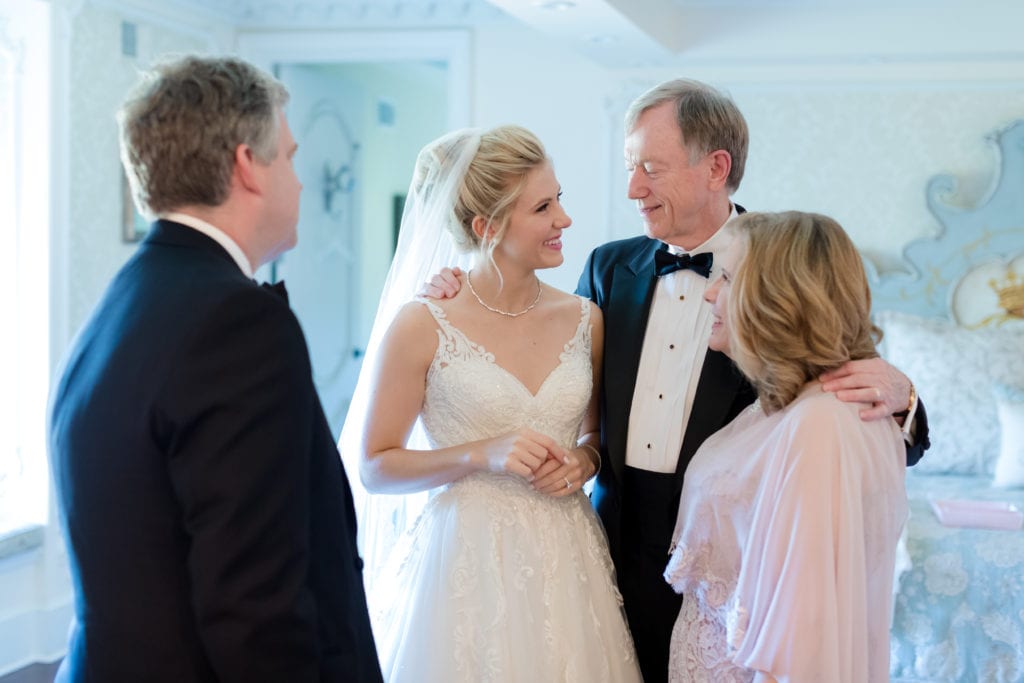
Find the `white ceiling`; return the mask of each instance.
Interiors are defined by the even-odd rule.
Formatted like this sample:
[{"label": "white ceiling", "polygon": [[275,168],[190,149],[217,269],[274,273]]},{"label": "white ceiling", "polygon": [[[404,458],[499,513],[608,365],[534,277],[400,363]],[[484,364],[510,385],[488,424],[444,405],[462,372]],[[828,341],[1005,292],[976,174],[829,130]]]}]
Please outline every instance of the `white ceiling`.
[{"label": "white ceiling", "polygon": [[1018,0],[176,0],[180,4],[210,13],[243,28],[294,27],[384,28],[393,27],[457,27],[499,22],[520,22],[569,45],[600,64],[618,67],[752,63],[828,63],[833,61],[882,63],[908,60],[979,59],[1024,55],[1017,32],[1024,23],[1024,4]]},{"label": "white ceiling", "polygon": [[887,62],[911,59],[924,60],[989,58],[997,54],[1013,53],[1019,58],[1023,52],[1018,29],[1024,22],[1024,4],[1016,0],[572,0],[568,2],[541,0],[489,0],[492,4],[525,23],[568,42],[592,59],[610,66],[686,65],[744,63],[814,63],[837,61]]}]

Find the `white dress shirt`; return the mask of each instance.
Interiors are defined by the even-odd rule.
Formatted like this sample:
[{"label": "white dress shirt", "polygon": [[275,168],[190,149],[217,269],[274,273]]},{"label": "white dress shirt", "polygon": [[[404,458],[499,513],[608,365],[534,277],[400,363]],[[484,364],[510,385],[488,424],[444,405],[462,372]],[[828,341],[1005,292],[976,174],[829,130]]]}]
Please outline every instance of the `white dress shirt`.
[{"label": "white dress shirt", "polygon": [[158,215],[159,218],[181,224],[201,232],[217,242],[225,249],[245,275],[251,280],[254,276],[253,268],[243,251],[236,242],[220,229],[200,219],[190,215],[178,212],[169,212]]},{"label": "white dress shirt", "polygon": [[[704,301],[704,292],[721,272],[720,260],[732,241],[732,233],[719,229],[709,240],[689,252],[670,245],[668,250],[674,254],[711,252],[714,256],[710,278],[705,278],[690,270],[679,270],[657,279],[642,349],[627,431],[626,465],[659,473],[675,472],[686,427],[692,408],[707,348],[712,324],[711,305]],[[734,205],[729,219],[738,215]]]}]

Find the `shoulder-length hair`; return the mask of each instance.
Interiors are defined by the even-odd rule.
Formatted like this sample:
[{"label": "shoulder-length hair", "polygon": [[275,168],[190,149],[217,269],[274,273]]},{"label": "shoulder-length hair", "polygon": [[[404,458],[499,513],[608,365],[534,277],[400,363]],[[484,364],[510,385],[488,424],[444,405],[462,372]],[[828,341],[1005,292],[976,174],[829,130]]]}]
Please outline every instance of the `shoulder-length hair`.
[{"label": "shoulder-length hair", "polygon": [[728,308],[731,353],[736,364],[755,386],[763,409],[769,413],[787,406],[808,382],[850,360],[877,357],[875,346],[882,333],[870,320],[871,296],[860,254],[841,226],[828,216],[793,211],[781,213],[745,213],[731,224],[738,238],[746,241],[746,255],[734,274]]}]

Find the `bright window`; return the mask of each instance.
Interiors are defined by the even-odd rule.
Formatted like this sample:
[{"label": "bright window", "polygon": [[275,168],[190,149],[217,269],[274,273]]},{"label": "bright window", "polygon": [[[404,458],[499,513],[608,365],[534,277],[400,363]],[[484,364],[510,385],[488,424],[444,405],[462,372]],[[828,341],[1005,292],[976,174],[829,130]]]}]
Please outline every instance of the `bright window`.
[{"label": "bright window", "polygon": [[0,535],[22,527],[47,521],[47,467],[45,443],[45,417],[49,378],[49,128],[49,6],[39,0],[0,0],[0,320],[4,321],[0,333]]}]

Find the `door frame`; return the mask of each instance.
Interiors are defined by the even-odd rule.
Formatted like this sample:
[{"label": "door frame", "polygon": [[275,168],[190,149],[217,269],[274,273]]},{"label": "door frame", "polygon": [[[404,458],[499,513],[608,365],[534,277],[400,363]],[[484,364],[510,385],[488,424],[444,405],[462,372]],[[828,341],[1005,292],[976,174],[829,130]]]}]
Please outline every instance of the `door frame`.
[{"label": "door frame", "polygon": [[270,73],[277,63],[321,63],[413,62],[436,61],[445,63],[447,72],[448,130],[469,126],[471,116],[470,85],[471,67],[470,31],[450,29],[446,30],[373,31],[337,30],[313,32],[280,31],[260,32],[240,32],[237,37],[238,54]]},{"label": "door frame", "polygon": [[[447,29],[441,30],[329,30],[310,32],[286,30],[272,31],[239,31],[236,40],[236,53],[269,73],[276,73],[277,65],[348,64],[392,64],[433,62],[445,64],[445,95],[447,103],[446,128],[452,130],[468,126],[470,118],[471,35],[469,29]],[[367,304],[361,285],[349,293],[349,304],[360,310]],[[259,279],[276,279],[269,263],[256,273]],[[351,350],[360,358],[361,335],[355,332],[356,346]],[[355,282],[362,282],[361,264],[357,258]],[[326,406],[331,420],[335,417],[332,407]],[[376,310],[375,300],[368,309],[372,312]],[[360,230],[355,247],[362,238]],[[362,326],[356,321],[356,331]]]}]

